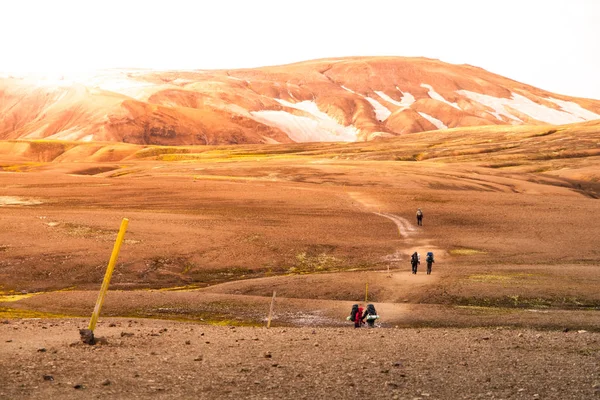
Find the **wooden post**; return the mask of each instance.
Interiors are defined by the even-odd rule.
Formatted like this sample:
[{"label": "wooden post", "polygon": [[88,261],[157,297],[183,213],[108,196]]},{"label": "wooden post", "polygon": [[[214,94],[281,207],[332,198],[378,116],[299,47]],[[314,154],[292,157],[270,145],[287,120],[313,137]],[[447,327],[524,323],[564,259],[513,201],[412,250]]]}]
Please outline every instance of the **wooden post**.
[{"label": "wooden post", "polygon": [[365,303],[369,302],[368,301],[368,283],[366,283],[365,299]]},{"label": "wooden post", "polygon": [[113,270],[117,260],[122,242],[129,222],[127,218],[124,218],[121,224],[107,268],[97,301],[89,325],[88,329],[93,333],[100,314],[100,311],[103,304],[105,295],[108,289]]},{"label": "wooden post", "polygon": [[276,296],[276,291],[273,291],[272,301],[271,302],[270,309],[268,317],[267,328],[270,328],[272,317],[274,307],[274,303]]}]

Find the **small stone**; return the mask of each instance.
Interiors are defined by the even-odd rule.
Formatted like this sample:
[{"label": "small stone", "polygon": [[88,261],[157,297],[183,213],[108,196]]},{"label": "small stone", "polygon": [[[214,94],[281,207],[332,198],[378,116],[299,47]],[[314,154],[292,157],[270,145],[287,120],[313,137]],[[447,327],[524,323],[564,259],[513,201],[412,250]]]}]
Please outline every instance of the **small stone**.
[{"label": "small stone", "polygon": [[110,322],[109,327],[116,327],[117,326],[116,323],[111,323]]},{"label": "small stone", "polygon": [[588,332],[585,330],[578,330],[578,332],[579,334],[586,333]]},{"label": "small stone", "polygon": [[517,336],[519,337],[523,337],[524,336],[523,333],[519,333]]},{"label": "small stone", "polygon": [[47,351],[46,348],[39,348],[38,347],[37,352],[45,352]]},{"label": "small stone", "polygon": [[8,343],[12,342],[12,339],[10,339],[5,341]]},{"label": "small stone", "polygon": [[314,347],[318,347],[319,345],[320,344],[316,343],[315,342]]},{"label": "small stone", "polygon": [[103,386],[107,386],[111,385],[112,382],[109,380],[107,379],[103,381],[102,384]]},{"label": "small stone", "polygon": [[272,358],[272,354],[269,352],[265,352],[264,355],[265,358]]},{"label": "small stone", "polygon": [[201,355],[197,356],[199,357],[194,358],[194,361],[201,361],[203,360],[203,356]]},{"label": "small stone", "polygon": [[84,385],[80,384],[76,384],[72,387],[75,389],[83,389],[84,387]]},{"label": "small stone", "polygon": [[186,340],[185,343],[186,345],[190,345],[191,343],[191,341],[190,340]]},{"label": "small stone", "polygon": [[43,379],[46,381],[53,381],[54,379],[52,375],[43,375]]}]

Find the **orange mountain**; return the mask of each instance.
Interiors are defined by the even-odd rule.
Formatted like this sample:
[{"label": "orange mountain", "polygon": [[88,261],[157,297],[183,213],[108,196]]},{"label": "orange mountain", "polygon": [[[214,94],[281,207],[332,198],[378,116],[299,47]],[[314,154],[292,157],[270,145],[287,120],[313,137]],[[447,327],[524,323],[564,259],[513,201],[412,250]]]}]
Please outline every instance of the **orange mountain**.
[{"label": "orange mountain", "polygon": [[114,141],[141,144],[177,145],[313,142],[338,141],[342,142],[363,141],[417,132],[486,125],[558,125],[600,119],[600,101],[554,94],[468,65],[455,65],[424,58],[380,57],[352,57],[310,61],[287,65],[252,69],[197,71],[110,70],[97,73],[57,79],[7,76],[0,77],[0,139],[52,139],[86,141]]}]

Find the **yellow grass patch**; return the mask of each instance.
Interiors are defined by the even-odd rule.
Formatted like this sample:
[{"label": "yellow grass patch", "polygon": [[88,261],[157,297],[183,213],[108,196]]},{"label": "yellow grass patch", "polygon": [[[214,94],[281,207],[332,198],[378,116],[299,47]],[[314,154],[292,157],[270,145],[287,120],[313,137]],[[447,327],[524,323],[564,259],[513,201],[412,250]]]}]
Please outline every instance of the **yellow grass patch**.
[{"label": "yellow grass patch", "polygon": [[462,249],[454,249],[449,251],[450,255],[464,256],[482,254],[486,254],[486,252],[484,251],[473,249],[468,249],[464,248]]}]

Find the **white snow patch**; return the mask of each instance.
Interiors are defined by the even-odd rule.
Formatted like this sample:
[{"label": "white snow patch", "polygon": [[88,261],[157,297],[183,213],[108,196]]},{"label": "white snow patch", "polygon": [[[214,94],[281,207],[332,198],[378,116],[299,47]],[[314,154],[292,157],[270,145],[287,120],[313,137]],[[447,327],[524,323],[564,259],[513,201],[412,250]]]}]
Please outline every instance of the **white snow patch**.
[{"label": "white snow patch", "polygon": [[551,98],[545,98],[548,100],[560,106],[562,110],[582,119],[587,121],[592,120],[600,119],[600,115],[590,111],[582,107],[578,104],[573,102],[567,101]]},{"label": "white snow patch", "polygon": [[381,91],[375,91],[375,93],[381,97],[381,98],[390,103],[400,107],[404,107],[404,104],[400,101],[395,100],[388,96],[388,95]]},{"label": "white snow patch", "polygon": [[350,89],[344,86],[340,86],[345,90],[354,94],[362,97],[368,101],[372,106],[376,115],[376,119],[380,121],[384,121],[391,115],[391,111],[384,106],[376,100],[370,97],[365,96],[361,94],[357,93]]},{"label": "white snow patch", "polygon": [[441,121],[429,115],[422,112],[418,112],[422,117],[426,119],[439,129],[447,129],[448,127]]},{"label": "white snow patch", "polygon": [[499,120],[501,115],[520,122],[523,122],[508,111],[505,106],[513,108],[521,113],[525,114],[534,119],[550,124],[559,125],[580,122],[588,120],[600,119],[600,115],[594,113],[583,108],[576,103],[552,99],[547,99],[562,107],[563,111],[550,108],[537,103],[524,96],[515,93],[511,93],[511,98],[500,98],[464,90],[460,90],[456,92],[495,110],[494,114]]},{"label": "white snow patch", "polygon": [[429,90],[428,93],[431,98],[445,103],[459,110],[461,110],[461,109],[456,103],[452,103],[448,101],[441,95],[435,91],[431,85],[425,84],[421,84],[420,86]]},{"label": "white snow patch", "polygon": [[407,92],[403,92],[397,85],[396,88],[396,89],[401,92],[403,96],[400,103],[404,105],[407,109],[409,107],[416,101],[414,96],[411,94]]},{"label": "white snow patch", "polygon": [[276,111],[270,110],[250,112],[256,121],[277,127],[286,133],[290,138],[296,142],[316,142],[320,141],[341,142],[355,142],[359,131],[352,125],[344,127],[327,114],[319,110],[315,102],[311,101],[305,101],[297,103],[293,103],[280,99],[274,99],[284,106],[301,110],[309,114],[311,117],[294,115],[284,111]]},{"label": "white snow patch", "polygon": [[373,106],[377,120],[381,121],[385,121],[391,114],[391,111],[384,106],[376,100],[370,97],[365,97],[366,100]]},{"label": "white snow patch", "polygon": [[502,116],[504,116],[515,121],[524,122],[518,118],[514,116],[508,112],[504,105],[510,105],[512,99],[500,98],[492,96],[465,90],[458,90],[457,93],[470,99],[481,104],[493,109],[495,111],[489,113],[493,115],[499,120],[503,121]]},{"label": "white snow patch", "polygon": [[538,104],[523,96],[512,92],[512,101],[509,105],[521,112],[537,120],[551,124],[559,125],[564,124],[579,122],[583,121],[583,119],[572,114],[554,109]]}]

